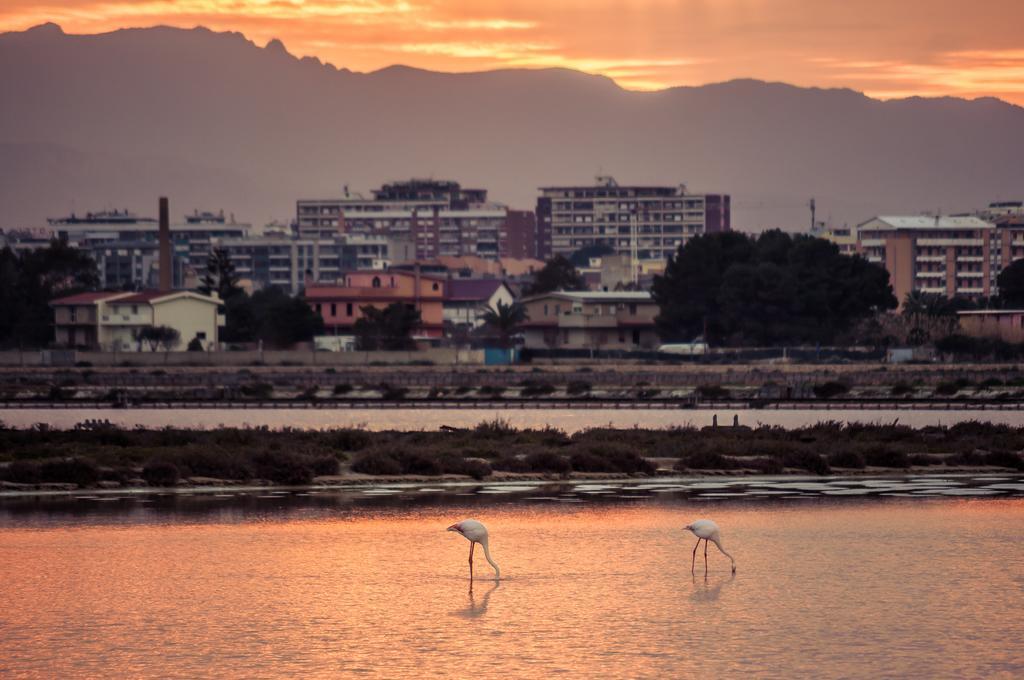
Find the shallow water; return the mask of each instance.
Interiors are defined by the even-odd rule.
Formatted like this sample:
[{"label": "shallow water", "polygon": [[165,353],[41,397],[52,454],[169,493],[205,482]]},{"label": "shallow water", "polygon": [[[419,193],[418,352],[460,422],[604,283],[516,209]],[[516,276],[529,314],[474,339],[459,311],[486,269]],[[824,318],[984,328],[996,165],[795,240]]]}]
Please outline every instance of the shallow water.
[{"label": "shallow water", "polygon": [[570,433],[589,428],[609,426],[620,428],[662,428],[711,425],[716,415],[721,426],[731,424],[735,415],[742,425],[755,426],[761,424],[791,428],[803,427],[826,421],[870,423],[898,423],[915,427],[949,425],[971,420],[999,424],[1020,425],[1024,415],[1020,410],[971,409],[955,410],[871,409],[734,410],[726,409],[594,409],[586,408],[548,409],[439,409],[417,408],[387,409],[334,408],[314,409],[173,409],[0,409],[0,422],[12,427],[26,428],[38,423],[47,423],[50,427],[69,428],[88,419],[106,420],[121,426],[214,428],[220,426],[266,426],[272,428],[292,427],[306,429],[361,427],[371,430],[435,430],[442,424],[454,427],[472,427],[481,422],[499,418],[519,428],[542,428],[549,425]]},{"label": "shallow water", "polygon": [[[817,494],[810,500],[712,500],[670,489],[630,488],[596,482],[559,489],[520,488],[505,495],[399,488],[392,494],[349,503],[337,492],[302,497],[286,493],[228,497],[163,495],[150,504],[70,499],[60,501],[86,510],[71,512],[37,498],[35,510],[0,513],[0,674],[14,676],[309,677],[443,677],[710,677],[746,674],[776,677],[1021,677],[1024,666],[1019,640],[1024,629],[1023,497],[866,498]],[[497,584],[478,550],[476,586],[468,588],[465,539],[443,528],[468,515],[486,521],[504,578]],[[679,527],[700,516],[714,517],[739,565],[735,576],[712,545],[706,576],[701,552],[693,575],[689,565],[695,539]],[[959,488],[1020,482],[980,479]],[[596,491],[628,498],[609,500]]]}]

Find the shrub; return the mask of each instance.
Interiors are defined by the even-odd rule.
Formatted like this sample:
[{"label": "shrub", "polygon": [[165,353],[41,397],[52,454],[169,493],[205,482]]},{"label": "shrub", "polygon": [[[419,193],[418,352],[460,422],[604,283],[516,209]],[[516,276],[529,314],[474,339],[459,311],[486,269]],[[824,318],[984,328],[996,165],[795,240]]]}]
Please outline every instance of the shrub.
[{"label": "shrub", "polygon": [[242,480],[252,479],[255,475],[251,465],[241,454],[209,449],[189,449],[180,453],[176,461],[183,476],[199,476],[223,479]]},{"label": "shrub", "polygon": [[253,463],[257,477],[261,479],[267,479],[277,483],[291,485],[302,485],[311,483],[314,475],[312,467],[305,456],[288,451],[268,451],[257,452],[252,458]]},{"label": "shrub", "polygon": [[778,457],[761,457],[750,461],[747,466],[764,474],[780,474],[784,472],[784,467],[781,461]]},{"label": "shrub", "polygon": [[526,380],[522,384],[521,396],[525,397],[542,396],[546,396],[555,392],[555,387],[549,383]]},{"label": "shrub", "polygon": [[909,456],[909,462],[915,466],[928,466],[940,464],[942,462],[940,458],[934,455],[917,453],[919,454],[913,454]]},{"label": "shrub", "polygon": [[352,389],[352,385],[345,383],[340,383],[333,386],[332,393],[335,395],[343,395],[349,393]]},{"label": "shrub", "polygon": [[516,435],[518,431],[509,422],[497,416],[494,420],[488,421],[482,421],[475,426],[474,432],[477,437],[488,439],[500,439]]},{"label": "shrub", "polygon": [[163,487],[176,485],[180,478],[180,472],[177,466],[172,462],[165,460],[158,459],[147,462],[142,471],[142,477],[148,485],[152,486]]},{"label": "shrub", "polygon": [[731,398],[729,390],[717,385],[702,385],[697,387],[697,393],[702,399],[713,400],[723,400]]},{"label": "shrub", "polygon": [[819,385],[815,385],[811,388],[815,396],[820,399],[829,399],[847,393],[850,387],[840,382],[830,381]]},{"label": "shrub", "polygon": [[683,456],[677,464],[677,469],[722,469],[720,470],[733,469],[740,467],[738,463],[734,458],[728,457],[716,452],[704,450],[692,452]]},{"label": "shrub", "polygon": [[908,395],[914,392],[914,387],[906,383],[898,383],[891,388],[891,395],[895,397]]},{"label": "shrub", "polygon": [[467,458],[459,454],[453,453],[444,453],[439,456],[438,460],[444,473],[449,474],[457,474],[466,475],[478,480],[489,476],[492,472],[491,466],[488,462],[475,458]]},{"label": "shrub", "polygon": [[781,463],[786,467],[791,467],[803,469],[813,473],[821,475],[829,474],[831,470],[827,461],[819,454],[804,449],[789,451],[782,456]]},{"label": "shrub", "polygon": [[3,479],[12,482],[26,484],[35,484],[41,482],[39,465],[35,462],[18,460],[13,462],[4,469],[0,469]]},{"label": "shrub", "polygon": [[398,475],[402,473],[402,467],[396,459],[389,454],[381,451],[369,451],[359,455],[352,464],[351,469],[355,472],[372,475]]},{"label": "shrub", "polygon": [[416,452],[399,452],[398,459],[403,474],[432,475],[439,475],[443,473],[443,469],[439,461],[427,454]]},{"label": "shrub", "polygon": [[863,469],[866,465],[864,458],[859,452],[847,449],[843,449],[833,453],[828,456],[828,464],[835,467],[846,468]]},{"label": "shrub", "polygon": [[316,476],[337,475],[339,471],[339,461],[334,455],[322,455],[314,458],[309,462],[313,472]]},{"label": "shrub", "polygon": [[525,463],[529,470],[536,472],[549,472],[561,474],[566,474],[570,472],[572,468],[569,460],[562,456],[549,451],[542,451],[529,454],[525,457]]},{"label": "shrub", "polygon": [[583,381],[572,381],[567,385],[566,392],[570,395],[581,395],[585,393],[589,393],[591,391],[592,387],[590,383]]},{"label": "shrub", "polygon": [[93,366],[92,362],[88,361],[77,361],[75,364],[76,367],[85,368],[90,368]]},{"label": "shrub", "polygon": [[486,385],[479,388],[478,393],[482,396],[486,396],[499,397],[505,391],[505,387],[501,386],[496,386]]},{"label": "shrub", "polygon": [[396,401],[403,400],[406,396],[408,389],[403,387],[392,386],[383,382],[380,386],[381,394],[381,399],[387,401]]},{"label": "shrub", "polygon": [[863,453],[865,462],[868,466],[898,468],[906,468],[910,466],[910,461],[908,456],[904,451],[884,445],[873,445],[865,448]]},{"label": "shrub", "polygon": [[641,389],[636,391],[636,398],[642,400],[654,398],[660,394],[660,389]]},{"label": "shrub", "polygon": [[515,455],[506,453],[500,456],[492,462],[492,468],[496,470],[515,472],[529,472],[530,468],[526,461]]},{"label": "shrub", "polygon": [[620,447],[609,447],[597,446],[587,451],[575,452],[570,459],[571,466],[575,470],[585,472],[612,472],[653,474],[656,470],[654,464],[639,455],[634,451]]},{"label": "shrub", "polygon": [[339,429],[331,432],[329,436],[328,441],[331,447],[337,449],[344,451],[357,451],[366,448],[370,443],[370,435],[365,431],[358,429]]},{"label": "shrub", "polygon": [[1024,461],[1019,454],[1009,451],[994,451],[985,455],[985,462],[989,465],[1014,469],[1019,470],[1024,470]]},{"label": "shrub", "polygon": [[241,386],[240,391],[243,396],[258,399],[267,399],[271,397],[274,389],[272,384],[265,382],[255,382]]},{"label": "shrub", "polygon": [[100,471],[95,462],[88,458],[77,457],[64,459],[53,459],[42,462],[39,471],[41,482],[73,483],[82,487],[93,486],[100,478]]}]

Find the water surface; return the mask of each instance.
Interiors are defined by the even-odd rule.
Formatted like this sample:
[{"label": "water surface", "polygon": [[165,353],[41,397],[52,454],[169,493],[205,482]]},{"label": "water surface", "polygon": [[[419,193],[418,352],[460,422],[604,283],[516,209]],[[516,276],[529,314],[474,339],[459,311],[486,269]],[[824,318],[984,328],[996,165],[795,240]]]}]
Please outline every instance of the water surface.
[{"label": "water surface", "polygon": [[[425,491],[429,503],[407,489],[364,503],[341,503],[329,494],[318,504],[271,498],[225,498],[219,511],[205,498],[202,512],[180,513],[142,504],[136,510],[0,514],[0,674],[11,676],[258,677],[677,677],[760,676],[783,677],[1020,677],[1024,672],[1024,616],[1023,498],[1012,497],[863,498],[815,496],[812,500],[740,501],[648,492],[633,500],[604,501],[579,486],[549,495],[521,488],[515,495]],[[476,585],[468,588],[465,539],[443,528],[468,515],[484,520],[492,533],[492,551],[506,578],[495,584],[478,550]],[[691,575],[692,538],[680,526],[704,515],[717,519],[739,566],[735,576],[712,546],[705,576],[702,552]],[[563,495],[582,502],[528,499]]]},{"label": "water surface", "polygon": [[542,428],[549,425],[570,433],[588,428],[610,426],[620,428],[661,428],[710,425],[716,415],[720,424],[729,425],[737,415],[741,424],[751,426],[762,424],[792,428],[808,426],[824,421],[871,423],[898,423],[915,427],[949,425],[972,420],[1001,424],[1020,425],[1024,417],[1020,410],[970,409],[952,410],[874,409],[781,409],[716,409],[600,409],[580,408],[558,409],[440,409],[418,408],[386,409],[336,408],[314,409],[202,409],[175,408],[171,409],[7,409],[0,411],[0,423],[24,429],[38,423],[66,429],[88,419],[108,420],[121,426],[214,428],[220,426],[267,426],[272,428],[293,427],[305,429],[318,429],[356,426],[371,430],[411,430],[434,429],[443,424],[455,427],[472,427],[481,422],[500,418],[519,428]]}]

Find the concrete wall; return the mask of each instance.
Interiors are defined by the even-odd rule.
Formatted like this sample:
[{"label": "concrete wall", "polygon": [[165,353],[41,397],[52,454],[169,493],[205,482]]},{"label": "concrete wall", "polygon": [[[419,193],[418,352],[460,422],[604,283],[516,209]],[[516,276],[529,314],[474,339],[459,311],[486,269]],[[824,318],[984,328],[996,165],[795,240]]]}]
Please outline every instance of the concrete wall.
[{"label": "concrete wall", "polygon": [[364,366],[372,363],[405,364],[412,362],[431,362],[436,365],[484,365],[484,350],[459,350],[448,348],[433,348],[425,350],[404,352],[314,352],[307,350],[270,351],[176,352],[98,352],[70,351],[57,354],[46,351],[0,351],[0,366],[35,366],[56,365],[71,366],[79,362],[87,362],[95,367],[118,366],[248,366],[261,364],[271,366]]}]

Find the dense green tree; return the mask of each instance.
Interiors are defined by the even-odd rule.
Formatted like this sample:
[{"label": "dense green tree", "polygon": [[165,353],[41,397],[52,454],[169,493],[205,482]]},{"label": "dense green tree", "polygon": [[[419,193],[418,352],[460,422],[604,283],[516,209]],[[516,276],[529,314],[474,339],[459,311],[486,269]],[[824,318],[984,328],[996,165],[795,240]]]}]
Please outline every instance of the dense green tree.
[{"label": "dense green tree", "polygon": [[553,258],[536,274],[533,282],[524,292],[529,295],[534,295],[561,290],[575,291],[580,290],[586,290],[586,283],[569,260],[560,254]]},{"label": "dense green tree", "polygon": [[582,247],[569,255],[569,262],[575,267],[584,267],[589,266],[589,262],[591,258],[609,255],[614,253],[614,249],[608,245],[600,243]]},{"label": "dense green tree", "polygon": [[421,324],[421,314],[412,305],[396,302],[383,309],[371,306],[360,307],[362,317],[355,322],[354,329],[358,349],[367,351],[378,350],[407,350],[416,348],[411,333]]},{"label": "dense green tree", "polygon": [[1024,259],[1018,259],[1003,269],[997,277],[997,284],[999,291],[999,296],[1002,306],[1007,308],[1024,309]]},{"label": "dense green tree", "polygon": [[489,309],[483,316],[485,328],[492,333],[497,334],[501,347],[509,347],[511,343],[511,337],[528,318],[525,306],[518,302],[513,301],[510,305],[499,300],[494,308]]},{"label": "dense green tree", "polygon": [[803,235],[793,236],[774,229],[755,238],[734,232],[703,235],[688,241],[669,262],[664,275],[655,278],[652,293],[661,310],[656,320],[662,338],[668,341],[686,341],[705,333],[712,343],[767,345],[832,342],[874,311],[896,307],[886,271],[860,257],[843,256],[832,242]]},{"label": "dense green tree", "polygon": [[64,241],[53,240],[47,247],[18,254],[7,248],[0,252],[0,346],[44,347],[53,340],[53,313],[48,303],[55,298],[95,289],[99,286],[98,272],[94,261],[84,252],[69,246]]},{"label": "dense green tree", "polygon": [[270,287],[256,292],[251,298],[244,291],[230,296],[225,305],[225,328],[222,336],[223,342],[236,343],[261,341],[268,347],[285,348],[300,342],[307,342],[324,331],[323,319],[300,297],[292,297],[276,287]]},{"label": "dense green tree", "polygon": [[725,332],[718,299],[725,273],[729,266],[752,261],[754,248],[751,239],[733,231],[699,236],[688,241],[667,264],[665,274],[654,278],[652,296],[661,309],[656,321],[660,335],[666,341],[688,341],[704,333],[706,328],[709,336],[720,341]]},{"label": "dense green tree", "polygon": [[206,296],[215,293],[225,302],[244,292],[238,285],[239,278],[226,250],[218,248],[212,251],[208,257],[206,271],[203,276],[199,291]]}]

